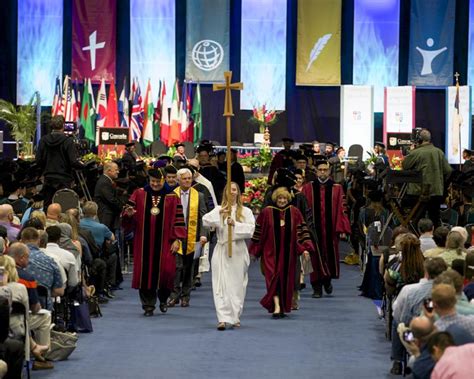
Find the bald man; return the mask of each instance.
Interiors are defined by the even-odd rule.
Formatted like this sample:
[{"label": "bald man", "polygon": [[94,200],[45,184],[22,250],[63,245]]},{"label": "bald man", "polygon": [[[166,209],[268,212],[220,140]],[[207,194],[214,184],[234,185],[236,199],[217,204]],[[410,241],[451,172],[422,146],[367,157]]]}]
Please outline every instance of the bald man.
[{"label": "bald man", "polygon": [[59,219],[62,212],[62,208],[60,204],[58,203],[53,203],[48,206],[46,215],[47,219],[46,226],[47,227],[59,224]]},{"label": "bald man", "polygon": [[98,206],[98,215],[100,222],[108,227],[114,233],[119,227],[119,219],[124,203],[119,199],[117,191],[115,187],[115,181],[118,177],[119,171],[119,166],[114,162],[108,162],[104,164],[103,174],[99,178],[96,184],[94,194],[94,200]]},{"label": "bald man", "polygon": [[9,241],[16,241],[19,233],[20,229],[19,227],[13,224],[14,214],[13,207],[9,204],[0,205],[0,225],[5,227],[7,231],[7,237]]},{"label": "bald man", "polygon": [[430,337],[438,331],[433,324],[432,320],[424,316],[413,318],[410,324],[410,329],[413,334],[414,339],[413,344],[418,348],[413,351],[416,359],[412,368],[413,376],[416,378],[429,378],[432,371],[435,365],[428,348],[427,343]]}]

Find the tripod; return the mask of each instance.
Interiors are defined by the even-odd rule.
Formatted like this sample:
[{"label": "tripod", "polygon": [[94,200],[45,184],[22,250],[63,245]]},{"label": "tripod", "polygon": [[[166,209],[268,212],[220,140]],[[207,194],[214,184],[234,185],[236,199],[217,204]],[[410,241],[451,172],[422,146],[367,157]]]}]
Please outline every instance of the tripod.
[{"label": "tripod", "polygon": [[76,170],[75,172],[76,178],[83,193],[87,201],[92,201],[92,199],[86,180],[84,176],[83,171]]}]

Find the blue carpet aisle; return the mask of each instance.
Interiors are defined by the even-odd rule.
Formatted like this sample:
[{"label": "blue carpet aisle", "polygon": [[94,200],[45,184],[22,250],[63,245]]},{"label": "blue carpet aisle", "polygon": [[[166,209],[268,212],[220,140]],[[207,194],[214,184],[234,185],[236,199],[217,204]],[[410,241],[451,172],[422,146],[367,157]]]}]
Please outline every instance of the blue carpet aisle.
[{"label": "blue carpet aisle", "polygon": [[334,297],[312,299],[310,288],[302,291],[301,310],[291,313],[289,318],[273,321],[258,302],[264,292],[264,282],[257,264],[251,264],[249,283],[241,329],[216,331],[216,320],[210,288],[210,275],[205,276],[202,287],[192,293],[190,308],[172,307],[165,316],[158,311],[153,318],[143,318],[138,299],[138,293],[131,289],[128,276],[123,291],[117,291],[115,300],[103,307],[104,318],[94,320],[94,333],[80,335],[78,347],[68,361],[57,362],[53,371],[33,372],[34,378],[260,378],[386,378],[390,366],[389,357],[390,346],[384,339],[383,324],[377,317],[376,310],[371,300],[359,297],[356,288],[361,278],[357,267],[342,265],[342,278],[334,283]]}]

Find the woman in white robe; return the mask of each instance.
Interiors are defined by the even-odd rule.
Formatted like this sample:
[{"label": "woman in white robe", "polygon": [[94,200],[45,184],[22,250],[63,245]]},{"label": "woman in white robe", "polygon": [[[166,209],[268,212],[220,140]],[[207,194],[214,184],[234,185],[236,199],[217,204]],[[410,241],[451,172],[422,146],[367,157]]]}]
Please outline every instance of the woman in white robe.
[{"label": "woman in white robe", "polygon": [[[227,324],[236,327],[240,327],[240,317],[242,313],[248,279],[248,270],[250,259],[245,240],[252,237],[255,227],[255,219],[251,210],[242,205],[240,190],[237,183],[231,182],[231,198],[227,200],[227,189],[224,190],[222,205],[203,216],[203,226],[215,228],[217,236],[217,244],[214,250],[211,263],[213,296],[218,320],[218,330],[225,330]],[[232,258],[228,253],[228,224],[232,225]]]}]

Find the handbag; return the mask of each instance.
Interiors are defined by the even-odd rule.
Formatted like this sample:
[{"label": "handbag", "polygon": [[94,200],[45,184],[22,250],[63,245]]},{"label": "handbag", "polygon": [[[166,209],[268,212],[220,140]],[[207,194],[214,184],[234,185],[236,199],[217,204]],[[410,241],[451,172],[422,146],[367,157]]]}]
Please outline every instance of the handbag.
[{"label": "handbag", "polygon": [[90,316],[89,305],[86,300],[81,303],[75,301],[71,306],[71,326],[74,331],[81,333],[89,333],[93,332],[92,322]]},{"label": "handbag", "polygon": [[53,330],[51,330],[50,350],[45,354],[45,359],[52,361],[57,361],[66,360],[77,347],[77,343],[78,337],[74,334],[66,332],[60,332]]},{"label": "handbag", "polygon": [[90,317],[95,318],[102,317],[102,315],[99,302],[98,301],[98,297],[96,296],[92,296],[88,297],[87,301],[89,312]]},{"label": "handbag", "polygon": [[202,256],[199,257],[199,265],[198,269],[199,273],[208,272],[209,272],[210,268],[209,255],[209,242],[208,242],[203,246]]}]

